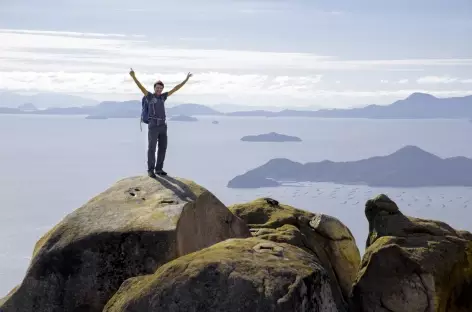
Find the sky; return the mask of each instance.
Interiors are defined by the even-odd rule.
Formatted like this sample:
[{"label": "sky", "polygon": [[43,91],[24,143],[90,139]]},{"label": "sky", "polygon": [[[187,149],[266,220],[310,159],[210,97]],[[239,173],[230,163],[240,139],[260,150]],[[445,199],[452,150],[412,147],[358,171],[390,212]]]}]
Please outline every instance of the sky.
[{"label": "sky", "polygon": [[439,97],[472,95],[472,1],[468,0],[368,0],[335,0],[327,1],[305,0],[199,0],[174,0],[170,1],[148,0],[133,1],[127,0],[0,0],[0,91],[31,92],[59,92],[84,96],[99,100],[119,100],[140,99],[140,92],[127,74],[132,66],[139,80],[150,90],[155,80],[162,80],[167,90],[182,81],[188,72],[195,74],[186,85],[171,97],[173,102],[209,104],[231,104],[292,107],[307,106],[346,108],[374,104],[387,104],[416,92],[427,92]]}]

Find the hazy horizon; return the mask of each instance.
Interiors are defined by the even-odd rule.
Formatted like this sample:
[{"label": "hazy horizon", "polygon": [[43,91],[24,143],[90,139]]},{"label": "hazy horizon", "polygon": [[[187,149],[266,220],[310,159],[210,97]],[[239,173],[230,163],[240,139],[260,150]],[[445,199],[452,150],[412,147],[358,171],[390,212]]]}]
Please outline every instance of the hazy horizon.
[{"label": "hazy horizon", "polygon": [[[102,101],[89,97],[69,93],[39,92],[24,92],[0,91],[0,102],[3,97],[7,97],[5,101],[0,103],[0,107],[16,108],[21,105],[26,104],[32,104],[39,109],[43,109],[61,107],[70,107],[93,106],[108,101],[124,102],[130,100],[119,100],[105,99]],[[298,110],[313,110],[334,109],[338,108],[320,105],[255,105],[239,103],[217,103],[212,104],[204,103],[167,101],[165,106],[168,108],[180,105],[191,104],[203,105],[214,109],[223,113],[227,113],[241,111],[254,111],[258,110],[275,111],[280,111],[285,109]],[[341,108],[342,109],[350,109],[367,107],[371,105],[388,106],[396,102],[390,102],[388,103],[368,103],[361,105],[354,105]],[[397,100],[405,100],[414,94],[422,93],[416,92]],[[435,97],[440,99],[455,98],[460,98],[461,96],[455,97]],[[64,103],[60,99],[72,99],[72,101]],[[139,102],[141,98],[132,99]],[[12,99],[10,103],[8,99]]]}]

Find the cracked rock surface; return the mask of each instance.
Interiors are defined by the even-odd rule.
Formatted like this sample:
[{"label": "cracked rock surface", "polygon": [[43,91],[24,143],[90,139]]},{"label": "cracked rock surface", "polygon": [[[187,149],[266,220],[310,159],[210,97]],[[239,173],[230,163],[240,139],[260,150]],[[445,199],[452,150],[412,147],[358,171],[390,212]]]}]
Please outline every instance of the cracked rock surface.
[{"label": "cracked rock surface", "polygon": [[41,238],[36,244],[32,260],[22,284],[16,288],[5,298],[0,301],[0,312],[21,311],[76,312],[85,311],[89,312],[100,311],[125,280],[131,277],[154,273],[158,267],[179,256],[196,251],[232,237],[249,237],[250,233],[244,221],[234,215],[209,191],[191,181],[168,177],[153,179],[146,177],[133,177],[121,180],[74,211]]},{"label": "cracked rock surface", "polygon": [[472,311],[472,242],[470,232],[457,231],[445,223],[439,221],[420,219],[403,215],[394,202],[384,194],[366,202],[365,212],[369,223],[369,233],[366,252],[362,260],[361,267],[352,291],[351,308],[352,312],[401,312],[406,311],[417,312],[461,312]]},{"label": "cracked rock surface", "polygon": [[315,256],[328,273],[334,290],[333,295],[337,301],[347,304],[348,298],[360,264],[360,254],[354,238],[348,228],[336,218],[322,214],[317,214],[294,208],[269,198],[261,198],[251,202],[230,206],[229,209],[248,224],[253,236],[271,241],[287,243],[301,248]]},{"label": "cracked rock surface", "polygon": [[339,306],[333,298],[333,290],[327,273],[319,263],[314,255],[290,244],[272,242],[257,238],[230,239],[194,253],[176,259],[160,267],[153,275],[134,278],[126,281],[104,309],[105,312],[134,312],[143,311],[194,312],[219,311],[223,312],[244,311],[312,311],[327,312],[346,311],[343,306]]}]

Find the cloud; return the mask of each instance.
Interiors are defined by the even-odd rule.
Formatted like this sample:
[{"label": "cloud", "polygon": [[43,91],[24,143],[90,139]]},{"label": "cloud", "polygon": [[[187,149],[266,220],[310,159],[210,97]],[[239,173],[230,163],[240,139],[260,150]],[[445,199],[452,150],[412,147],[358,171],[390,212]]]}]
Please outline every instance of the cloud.
[{"label": "cloud", "polygon": [[45,63],[51,63],[54,68],[67,70],[69,65],[75,66],[78,64],[104,66],[120,68],[125,64],[150,71],[174,71],[179,68],[190,68],[194,70],[243,70],[250,71],[271,70],[275,68],[293,70],[309,70],[306,66],[311,63],[315,64],[326,57],[303,53],[289,53],[246,51],[171,48],[164,46],[156,46],[151,43],[133,38],[109,38],[79,37],[64,35],[55,35],[22,33],[0,32],[0,41],[2,45],[0,52],[0,68],[19,69],[33,69],[37,65],[41,66]]},{"label": "cloud", "polygon": [[[439,96],[459,96],[471,94],[472,90],[449,90],[445,91],[408,89],[400,90],[353,90],[349,89],[339,90],[322,89],[314,86],[321,81],[321,77],[300,77],[280,76],[272,77],[265,75],[235,75],[226,73],[210,72],[204,72],[193,77],[179,93],[179,95],[202,95],[213,94],[217,95],[236,94],[241,95],[288,96],[293,98],[306,99],[317,97],[352,97],[361,98],[385,96],[398,96],[403,97],[415,92],[430,93]],[[107,93],[130,95],[140,93],[131,78],[126,74],[109,74],[85,72],[80,73],[50,72],[39,73],[35,72],[0,72],[0,86],[5,89],[16,91],[41,91],[74,93],[79,90],[84,93],[108,94]],[[160,79],[164,81],[167,89],[183,80],[185,76],[184,71],[171,74],[165,74],[158,76],[151,74],[139,74],[138,78],[146,87],[150,88],[155,80]]]},{"label": "cloud", "polygon": [[197,42],[201,42],[216,41],[217,39],[218,38],[211,37],[182,37],[178,39],[181,41]]},{"label": "cloud", "polygon": [[[422,70],[426,67],[451,66],[472,67],[472,59],[419,59],[389,60],[352,60],[309,53],[249,51],[239,50],[195,49],[163,46],[138,35],[111,34],[0,29],[0,89],[20,91],[48,91],[92,94],[129,95],[139,93],[128,75],[129,67],[133,67],[139,79],[149,88],[156,79],[163,80],[167,88],[183,80],[188,70],[196,73],[191,81],[179,94],[192,95],[245,96],[249,99],[258,96],[288,97],[307,100],[331,97],[350,97],[354,98],[388,96],[404,96],[419,90],[371,90],[367,87],[350,89],[358,80],[359,74],[368,75],[370,71],[384,72],[391,70],[411,68]],[[452,90],[448,91],[437,91],[435,95],[447,94],[452,95],[467,94],[471,90]],[[442,80],[435,76],[426,76],[417,80],[425,83]],[[184,40],[205,40],[211,38],[180,38]],[[402,79],[397,82],[404,85],[409,79]],[[471,83],[471,79],[462,79],[462,83]],[[343,80],[343,90],[339,90],[341,86],[339,78]],[[389,83],[394,81],[383,79],[381,83]],[[323,77],[334,77],[331,81]],[[436,90],[424,90],[431,93]]]},{"label": "cloud", "polygon": [[458,79],[453,77],[447,76],[427,76],[423,77],[419,77],[421,78],[417,79],[417,83],[422,84],[437,84],[452,83],[457,81]]},{"label": "cloud", "polygon": [[403,98],[408,96],[416,92],[427,93],[439,97],[465,96],[472,94],[472,90],[432,90],[420,89],[404,89],[400,90],[342,90],[338,91],[332,90],[314,90],[312,94],[318,97],[344,97],[367,98],[375,98],[387,96],[388,97]]},{"label": "cloud", "polygon": [[304,76],[298,77],[282,76],[278,76],[273,79],[274,81],[279,83],[280,85],[295,84],[301,83],[304,84],[304,83],[309,84],[313,84],[321,82],[322,76],[323,75],[317,75],[310,77]]},{"label": "cloud", "polygon": [[416,81],[420,84],[444,84],[457,83],[461,83],[465,84],[472,83],[472,79],[462,79],[457,77],[445,76],[424,76],[426,77],[421,77]]},{"label": "cloud", "polygon": [[[51,72],[13,71],[11,72],[0,72],[0,86],[5,89],[19,91],[77,92],[77,90],[87,93],[111,93],[132,94],[136,93],[137,88],[127,73],[119,74],[111,74],[87,72],[70,73],[66,72]],[[256,94],[272,94],[289,95],[293,92],[297,91],[314,89],[313,85],[321,81],[321,75],[309,77],[301,76],[280,76],[270,77],[266,75],[249,74],[245,75],[211,72],[202,72],[195,76],[191,80],[180,93],[191,94],[218,94],[233,93]],[[181,82],[186,76],[185,72],[158,75],[142,73],[137,73],[138,79],[149,88],[158,79],[163,80],[167,89]]]},{"label": "cloud", "polygon": [[116,37],[120,38],[133,37],[138,37],[142,38],[146,36],[142,35],[127,35],[123,34],[103,33],[86,33],[82,32],[62,31],[56,31],[34,30],[29,30],[7,29],[0,29],[1,34],[2,33],[24,34],[41,35],[51,35],[60,36],[83,37],[95,37],[99,38],[108,37]]},{"label": "cloud", "polygon": [[246,51],[242,50],[191,49],[173,48],[156,44],[139,37],[123,37],[119,34],[91,34],[83,33],[79,36],[72,32],[30,31],[16,31],[2,30],[0,34],[0,41],[2,45],[0,52],[0,69],[32,69],[45,63],[49,63],[58,70],[68,70],[68,66],[77,67],[77,65],[105,67],[117,69],[130,66],[150,71],[174,71],[180,68],[189,68],[193,70],[238,71],[249,71],[256,72],[276,70],[288,72],[333,71],[381,71],[399,68],[420,68],[426,66],[472,66],[472,59],[415,59],[393,60],[350,60],[340,59],[334,56],[324,56],[311,53]]},{"label": "cloud", "polygon": [[260,12],[259,10],[251,9],[242,9],[237,11],[240,13],[247,14],[255,14]]}]

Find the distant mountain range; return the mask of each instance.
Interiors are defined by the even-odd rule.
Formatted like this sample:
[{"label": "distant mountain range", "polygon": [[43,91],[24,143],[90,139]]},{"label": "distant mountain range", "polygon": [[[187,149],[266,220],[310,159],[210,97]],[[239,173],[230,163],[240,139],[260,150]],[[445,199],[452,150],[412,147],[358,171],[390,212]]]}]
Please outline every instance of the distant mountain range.
[{"label": "distant mountain range", "polygon": [[252,188],[281,186],[283,182],[328,182],[351,185],[366,185],[376,187],[421,187],[444,186],[472,186],[472,159],[463,157],[441,158],[414,146],[406,146],[389,155],[373,157],[361,160],[345,162],[333,162],[328,160],[303,164],[283,158],[273,159],[263,165],[236,177],[229,181],[227,187],[232,188]]},{"label": "distant mountain range", "polygon": [[374,118],[379,119],[383,118],[394,119],[411,119],[434,118],[468,118],[472,117],[472,96],[445,98],[437,98],[429,94],[421,93],[414,93],[405,99],[397,101],[387,106],[371,105],[362,108],[346,109],[320,110],[313,113],[312,116],[317,117],[355,118]]},{"label": "distant mountain range", "polygon": [[[286,109],[281,111],[257,110],[240,111],[223,113],[213,108],[199,104],[183,104],[169,107],[165,110],[169,116],[176,115],[199,116],[197,115],[253,117],[307,117],[330,118],[361,118],[384,119],[416,119],[439,118],[472,118],[472,96],[445,98],[437,98],[431,95],[422,93],[414,93],[405,99],[397,101],[389,105],[370,105],[361,108],[341,109],[301,110]],[[0,113],[9,114],[53,114],[66,115],[81,114],[113,118],[132,118],[139,117],[141,112],[141,101],[126,101],[122,102],[106,101],[96,105],[83,105],[79,107],[53,108],[27,112],[17,109],[0,107]],[[26,101],[40,108],[31,98]]]},{"label": "distant mountain range", "polygon": [[307,117],[330,118],[359,118],[382,119],[412,119],[445,118],[472,118],[472,96],[445,98],[437,98],[431,95],[422,93],[414,93],[405,99],[397,101],[389,105],[369,105],[361,108],[343,109],[323,109],[314,111],[290,110],[284,110],[277,112],[260,110],[256,111],[240,111],[226,114],[232,116],[253,116],[276,117]]},{"label": "distant mountain range", "polygon": [[[106,101],[94,106],[58,108],[51,108],[33,111],[25,111],[19,108],[12,108],[0,107],[0,114],[26,114],[49,115],[87,115],[96,118],[139,118],[141,114],[141,101],[126,101],[122,102]],[[165,113],[170,117],[184,115],[190,116],[207,115],[218,116],[223,114],[207,106],[196,104],[182,104],[173,107],[167,108]]]},{"label": "distant mountain range", "polygon": [[[220,112],[225,113],[231,113],[243,111],[243,112],[248,111],[261,111],[276,112],[280,112],[286,108],[280,106],[262,105],[257,106],[251,105],[225,104],[218,104],[216,105],[212,105],[212,108]],[[318,106],[313,105],[309,106],[296,106],[295,110],[302,110],[311,111],[318,110],[322,107]]]}]

